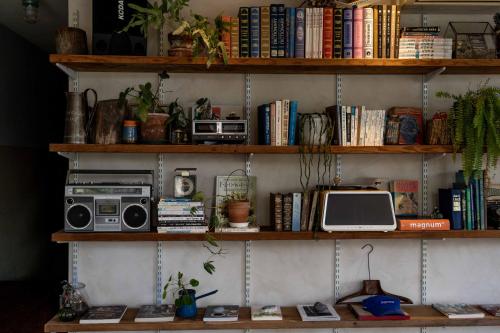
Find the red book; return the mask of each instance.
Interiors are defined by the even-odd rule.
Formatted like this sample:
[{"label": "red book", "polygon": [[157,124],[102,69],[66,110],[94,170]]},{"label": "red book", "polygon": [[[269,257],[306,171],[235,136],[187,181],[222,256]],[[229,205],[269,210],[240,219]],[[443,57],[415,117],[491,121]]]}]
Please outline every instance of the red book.
[{"label": "red book", "polygon": [[404,311],[403,311],[405,315],[394,315],[380,316],[376,316],[364,309],[362,305],[358,304],[349,304],[350,307],[353,312],[359,321],[370,321],[393,320],[409,320],[410,318],[409,314]]},{"label": "red book", "polygon": [[221,39],[224,43],[226,52],[229,55],[231,52],[231,17],[229,16],[222,16],[222,21],[224,25],[225,31],[222,32]]},{"label": "red book", "polygon": [[323,9],[323,58],[327,59],[331,59],[333,56],[333,8],[327,7]]},{"label": "red book", "polygon": [[355,8],[353,11],[353,58],[363,58],[363,8]]}]

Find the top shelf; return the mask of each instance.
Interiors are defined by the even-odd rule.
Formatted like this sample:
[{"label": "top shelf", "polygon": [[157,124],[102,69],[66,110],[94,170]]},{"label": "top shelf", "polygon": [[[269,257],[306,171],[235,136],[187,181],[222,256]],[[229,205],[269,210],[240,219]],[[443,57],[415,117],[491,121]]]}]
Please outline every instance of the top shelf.
[{"label": "top shelf", "polygon": [[163,56],[109,56],[87,55],[72,55],[52,54],[49,61],[74,71],[85,72],[135,72],[158,73],[165,71],[169,73],[231,73],[254,74],[404,74],[408,75],[429,74],[438,71],[445,70],[440,74],[500,74],[500,59],[445,59],[433,60],[427,59],[423,60],[407,59],[310,59],[288,58],[279,59],[273,58],[269,59],[257,58],[232,58],[227,65],[217,62],[208,69],[205,64],[206,58],[167,57]]}]

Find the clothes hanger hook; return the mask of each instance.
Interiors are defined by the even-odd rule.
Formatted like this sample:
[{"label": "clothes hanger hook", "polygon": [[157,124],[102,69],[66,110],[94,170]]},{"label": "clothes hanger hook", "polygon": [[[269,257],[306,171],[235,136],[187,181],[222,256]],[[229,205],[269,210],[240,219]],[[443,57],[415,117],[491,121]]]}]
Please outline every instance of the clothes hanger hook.
[{"label": "clothes hanger hook", "polygon": [[369,243],[367,243],[360,249],[365,249],[366,247],[370,247],[370,249],[367,255],[368,259],[367,263],[368,267],[368,270],[369,280],[371,280],[371,276],[370,261],[370,256],[374,249],[373,245]]}]

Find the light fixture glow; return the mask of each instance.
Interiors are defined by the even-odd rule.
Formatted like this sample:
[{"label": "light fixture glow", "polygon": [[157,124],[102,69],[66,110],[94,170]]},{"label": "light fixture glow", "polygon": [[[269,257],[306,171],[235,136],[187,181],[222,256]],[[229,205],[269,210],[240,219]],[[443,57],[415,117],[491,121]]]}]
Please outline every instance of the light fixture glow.
[{"label": "light fixture glow", "polygon": [[37,22],[38,20],[38,16],[39,0],[22,0],[22,5],[24,6],[25,12],[24,18],[25,22],[30,23],[32,24]]}]

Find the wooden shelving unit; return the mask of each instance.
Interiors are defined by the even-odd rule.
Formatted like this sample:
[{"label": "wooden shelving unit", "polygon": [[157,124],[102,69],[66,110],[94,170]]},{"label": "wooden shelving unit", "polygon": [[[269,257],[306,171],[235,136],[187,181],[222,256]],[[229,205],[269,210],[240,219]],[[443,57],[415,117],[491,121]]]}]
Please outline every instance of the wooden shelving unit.
[{"label": "wooden shelving unit", "polygon": [[[500,230],[473,231],[455,230],[450,231],[422,231],[412,232],[404,231],[382,232],[334,232],[330,233],[326,232],[286,232],[264,231],[253,233],[208,233],[219,241],[245,241],[249,240],[258,241],[287,240],[322,240],[345,239],[458,239],[473,239],[500,238]],[[52,234],[52,241],[56,242],[91,241],[119,242],[144,241],[204,241],[206,238],[205,234],[185,234],[148,232],[136,233],[114,233],[106,232],[72,233],[60,231]]]},{"label": "wooden shelving unit", "polygon": [[[258,154],[299,154],[299,146],[279,146],[257,145],[161,145],[125,144],[109,145],[87,144],[50,144],[49,149],[52,152],[105,153],[196,153],[219,154],[247,154],[251,153]],[[331,146],[328,151],[333,154],[430,154],[453,153],[453,146],[429,145],[395,145],[393,146],[363,147],[359,146],[350,147],[340,146]],[[316,153],[321,150],[316,146],[312,151]]]},{"label": "wooden shelving unit", "polygon": [[232,59],[225,65],[220,62],[215,63],[207,69],[204,58],[167,57],[163,56],[109,56],[87,55],[67,55],[53,54],[49,56],[51,63],[62,65],[74,71],[87,72],[148,72],[159,73],[165,71],[169,73],[239,73],[262,74],[428,74],[444,68],[443,74],[500,74],[500,60],[494,59],[454,59],[432,60],[396,59],[301,59],[297,58],[277,59],[244,58]]},{"label": "wooden shelving unit", "polygon": [[430,306],[406,306],[402,307],[411,315],[411,320],[383,321],[358,321],[346,306],[337,306],[336,309],[341,317],[341,321],[309,322],[303,322],[295,307],[282,307],[283,321],[251,321],[250,308],[240,308],[239,321],[231,322],[216,322],[206,323],[202,321],[204,309],[199,309],[196,319],[182,319],[176,318],[173,322],[157,323],[135,323],[134,319],[138,309],[129,309],[119,324],[79,324],[75,322],[60,322],[56,316],[45,324],[44,332],[103,331],[143,331],[166,330],[219,330],[242,329],[309,329],[332,328],[377,328],[400,327],[454,327],[477,326],[500,326],[500,318],[488,315],[480,319],[450,319],[436,311]]}]

